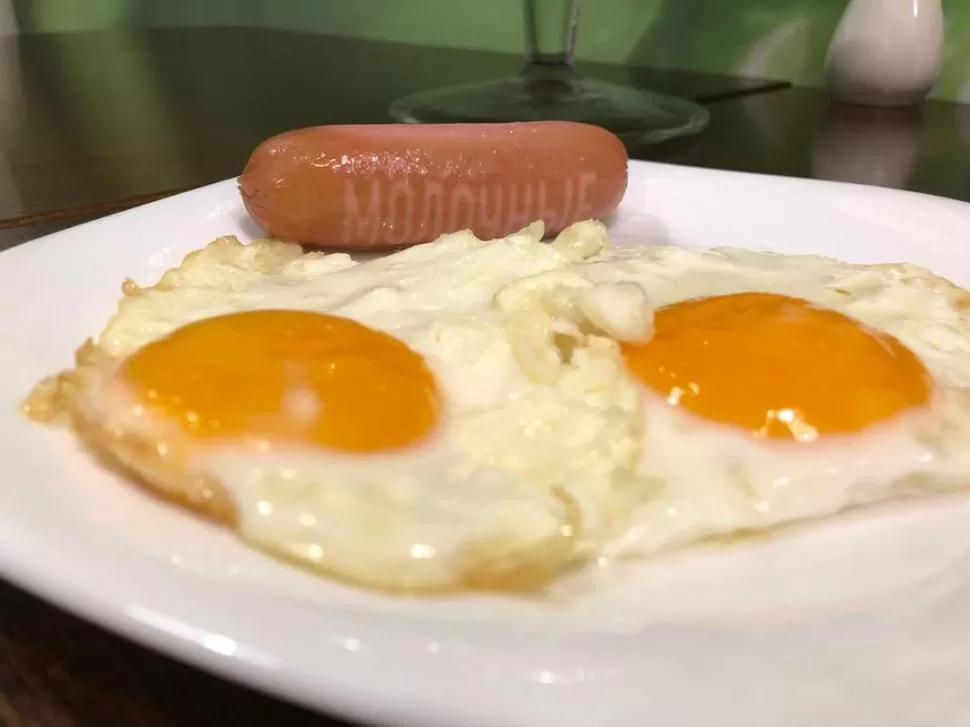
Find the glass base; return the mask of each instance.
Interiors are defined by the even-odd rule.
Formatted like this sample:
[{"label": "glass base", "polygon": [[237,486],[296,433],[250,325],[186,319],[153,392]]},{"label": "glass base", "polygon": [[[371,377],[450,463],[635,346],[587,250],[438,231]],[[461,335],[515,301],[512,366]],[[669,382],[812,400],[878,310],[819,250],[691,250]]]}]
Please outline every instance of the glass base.
[{"label": "glass base", "polygon": [[578,121],[606,127],[628,144],[655,143],[700,132],[708,125],[709,111],[688,100],[595,80],[577,78],[559,79],[514,77],[489,83],[460,86],[419,93],[399,99],[391,105],[390,114],[397,121],[411,123],[488,122],[556,120]]}]

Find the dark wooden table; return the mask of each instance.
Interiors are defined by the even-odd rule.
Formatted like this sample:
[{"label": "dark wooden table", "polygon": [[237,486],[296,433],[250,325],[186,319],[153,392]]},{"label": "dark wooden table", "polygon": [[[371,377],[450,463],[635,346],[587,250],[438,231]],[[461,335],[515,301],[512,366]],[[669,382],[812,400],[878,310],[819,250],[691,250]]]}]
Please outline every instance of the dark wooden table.
[{"label": "dark wooden table", "polygon": [[[248,29],[190,29],[138,33],[90,33],[0,39],[0,249],[121,209],[237,174],[258,142],[279,131],[313,124],[387,121],[387,106],[400,95],[422,89],[507,75],[517,70],[519,59],[507,55],[427,48]],[[787,88],[785,84],[681,72],[593,65],[582,69],[590,75],[692,97],[710,105],[713,122],[700,138],[632,151],[635,157],[718,168],[889,185],[970,201],[970,108],[934,102],[916,110],[883,112],[832,106],[822,91]],[[341,724],[221,681],[133,645],[82,622],[0,581],[0,727],[157,727],[270,724],[329,726]],[[355,74],[335,70],[353,63]]]}]

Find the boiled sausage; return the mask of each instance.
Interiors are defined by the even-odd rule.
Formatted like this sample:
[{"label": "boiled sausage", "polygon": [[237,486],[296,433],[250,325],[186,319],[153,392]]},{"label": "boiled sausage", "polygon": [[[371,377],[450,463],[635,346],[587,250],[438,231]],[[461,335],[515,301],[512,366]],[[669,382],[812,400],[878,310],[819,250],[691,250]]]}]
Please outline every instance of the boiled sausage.
[{"label": "boiled sausage", "polygon": [[253,153],[238,182],[243,201],[252,218],[272,237],[316,246],[339,248],[393,248],[431,240],[441,234],[468,228],[483,240],[505,236],[536,220],[543,219],[550,235],[578,220],[604,217],[618,205],[627,185],[627,152],[617,137],[600,127],[570,122],[547,121],[530,123],[322,126],[287,132],[265,141]]}]

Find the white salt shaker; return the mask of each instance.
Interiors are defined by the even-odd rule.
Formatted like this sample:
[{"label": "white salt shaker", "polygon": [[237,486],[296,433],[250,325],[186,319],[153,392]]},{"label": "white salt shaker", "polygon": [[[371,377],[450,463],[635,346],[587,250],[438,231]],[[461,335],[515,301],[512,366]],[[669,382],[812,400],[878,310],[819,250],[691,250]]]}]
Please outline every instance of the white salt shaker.
[{"label": "white salt shaker", "polygon": [[851,0],[830,43],[826,62],[827,82],[835,99],[848,103],[875,106],[904,106],[918,103],[926,97],[936,81],[940,68],[944,37],[941,0]]}]

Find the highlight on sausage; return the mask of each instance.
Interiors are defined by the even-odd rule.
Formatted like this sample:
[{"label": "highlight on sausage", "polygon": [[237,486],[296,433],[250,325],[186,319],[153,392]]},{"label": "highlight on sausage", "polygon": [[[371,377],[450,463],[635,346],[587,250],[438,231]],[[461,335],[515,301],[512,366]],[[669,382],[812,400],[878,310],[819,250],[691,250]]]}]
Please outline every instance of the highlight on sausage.
[{"label": "highlight on sausage", "polygon": [[619,204],[627,185],[627,152],[618,138],[600,127],[571,122],[548,121],[515,123],[322,126],[289,131],[264,141],[254,152],[238,181],[241,196],[251,216],[269,236],[316,246],[347,249],[400,247],[432,240],[441,234],[468,228],[482,240],[506,236],[541,218],[552,235],[575,221],[606,216]]}]

